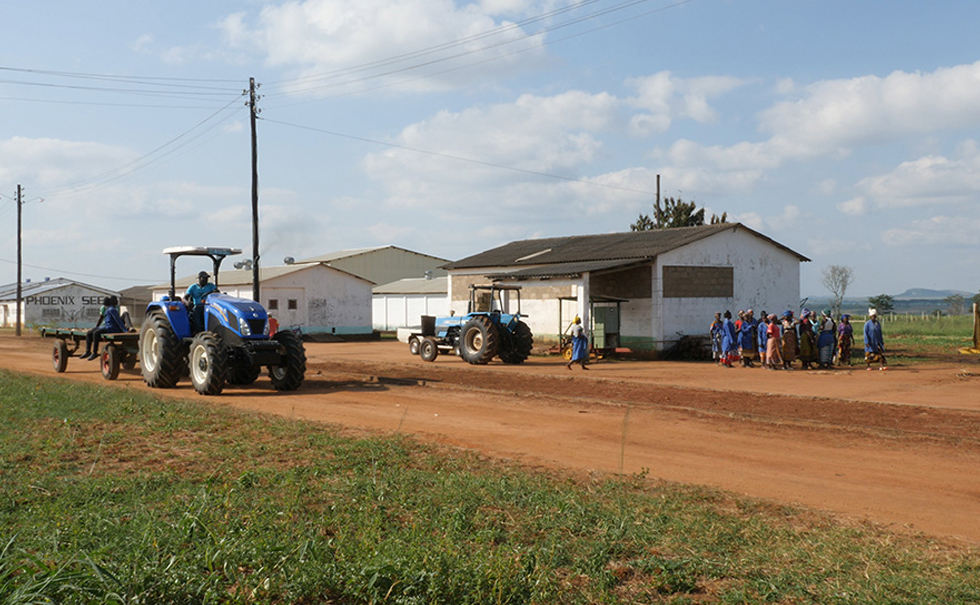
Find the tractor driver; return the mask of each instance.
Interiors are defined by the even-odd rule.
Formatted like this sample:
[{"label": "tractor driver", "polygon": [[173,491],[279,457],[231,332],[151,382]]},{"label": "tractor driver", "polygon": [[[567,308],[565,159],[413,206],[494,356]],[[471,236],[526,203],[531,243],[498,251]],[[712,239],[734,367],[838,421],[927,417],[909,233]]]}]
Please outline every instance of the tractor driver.
[{"label": "tractor driver", "polygon": [[193,306],[191,316],[192,330],[196,332],[204,329],[204,307],[202,304],[205,296],[212,293],[216,292],[217,288],[214,284],[209,282],[210,275],[205,271],[201,271],[198,275],[198,281],[187,288],[185,296]]}]

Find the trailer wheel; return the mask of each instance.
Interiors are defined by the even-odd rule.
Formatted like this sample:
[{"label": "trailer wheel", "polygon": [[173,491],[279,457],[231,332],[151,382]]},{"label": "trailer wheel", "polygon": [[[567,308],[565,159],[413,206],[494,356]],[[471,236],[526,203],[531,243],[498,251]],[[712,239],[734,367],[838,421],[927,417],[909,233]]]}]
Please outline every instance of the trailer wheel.
[{"label": "trailer wheel", "polygon": [[269,373],[274,389],[281,391],[289,391],[299,389],[304,379],[306,364],[305,350],[301,339],[295,333],[288,331],[275,333],[274,338],[284,347],[285,351],[281,364],[276,366],[269,366]]},{"label": "trailer wheel", "polygon": [[509,364],[519,364],[524,362],[530,355],[533,345],[533,335],[528,325],[524,322],[518,321],[513,332],[508,336],[509,344],[506,352],[501,347],[500,356],[501,360]]},{"label": "trailer wheel", "polygon": [[432,362],[438,357],[439,353],[438,347],[435,340],[431,337],[425,337],[419,344],[419,354],[422,360],[428,362]]},{"label": "trailer wheel", "polygon": [[101,354],[100,361],[101,370],[103,378],[107,380],[115,380],[118,376],[120,368],[120,351],[115,345],[107,345]]},{"label": "trailer wheel", "polygon": [[226,357],[221,345],[220,338],[213,332],[204,331],[197,334],[192,340],[188,357],[188,362],[191,381],[196,391],[204,395],[220,395],[226,381]]},{"label": "trailer wheel", "polygon": [[474,317],[465,324],[461,331],[459,346],[460,356],[470,364],[487,364],[499,351],[499,337],[497,326],[492,323],[489,317],[481,316]]},{"label": "trailer wheel", "polygon": [[66,371],[69,355],[65,341],[62,339],[56,339],[52,351],[52,361],[54,370],[58,373],[62,373]]},{"label": "trailer wheel", "polygon": [[420,342],[418,338],[414,335],[409,338],[408,342],[410,354],[414,356],[420,354]]},{"label": "trailer wheel", "polygon": [[146,317],[142,325],[139,340],[139,359],[143,378],[147,385],[153,388],[173,388],[177,383],[185,366],[186,354],[173,331],[167,318],[160,312],[154,312]]}]

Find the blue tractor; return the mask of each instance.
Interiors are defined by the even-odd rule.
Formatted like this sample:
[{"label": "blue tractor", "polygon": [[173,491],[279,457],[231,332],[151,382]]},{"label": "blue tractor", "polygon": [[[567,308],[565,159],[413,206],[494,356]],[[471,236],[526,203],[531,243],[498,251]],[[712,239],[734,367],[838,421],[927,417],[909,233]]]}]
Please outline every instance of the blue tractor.
[{"label": "blue tractor", "polygon": [[[520,311],[520,286],[496,284],[488,285],[471,285],[467,315],[439,317],[422,316],[422,331],[409,339],[410,350],[418,353],[424,361],[434,361],[440,352],[454,352],[470,364],[485,364],[495,357],[508,364],[520,364],[529,357],[533,344],[533,336]],[[511,303],[516,303],[515,313],[508,313]]]},{"label": "blue tractor", "polygon": [[306,365],[305,349],[299,336],[290,331],[272,333],[267,311],[258,302],[216,292],[206,295],[195,309],[176,296],[175,279],[177,259],[182,256],[206,256],[212,259],[214,283],[218,287],[219,268],[225,257],[241,253],[241,249],[204,247],[174,247],[162,251],[170,256],[171,285],[169,295],[148,305],[139,336],[138,351],[143,379],[152,388],[173,388],[182,376],[189,375],[195,390],[204,395],[219,395],[226,384],[250,384],[256,380],[263,367],[267,367],[275,390],[288,391],[298,389],[304,380]]}]

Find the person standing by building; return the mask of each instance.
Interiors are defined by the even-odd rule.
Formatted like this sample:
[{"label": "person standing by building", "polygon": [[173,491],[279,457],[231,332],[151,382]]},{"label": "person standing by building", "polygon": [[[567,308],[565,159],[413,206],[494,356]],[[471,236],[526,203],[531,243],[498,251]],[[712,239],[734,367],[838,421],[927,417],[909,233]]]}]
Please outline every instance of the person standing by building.
[{"label": "person standing by building", "polygon": [[836,324],[832,318],[830,309],[824,309],[819,320],[817,341],[817,345],[819,353],[819,367],[823,369],[829,369],[832,367],[836,342]]},{"label": "person standing by building", "polygon": [[753,362],[757,355],[757,324],[754,318],[754,311],[748,308],[743,315],[741,320],[741,324],[738,328],[738,336],[739,352],[742,362],[743,367],[754,367]]},{"label": "person standing by building", "polygon": [[760,318],[757,325],[757,347],[760,363],[763,367],[767,367],[766,361],[768,336],[769,319],[769,315],[763,310],[760,315]]},{"label": "person standing by building", "polygon": [[783,317],[781,327],[781,357],[784,369],[791,369],[794,361],[796,360],[798,352],[798,342],[795,323],[792,310],[788,310],[783,313]]},{"label": "person standing by building", "polygon": [[769,316],[769,322],[767,328],[767,347],[765,365],[770,369],[780,369],[782,364],[781,349],[781,335],[782,331],[778,320],[775,314]]},{"label": "person standing by building", "polygon": [[851,365],[851,349],[853,345],[853,326],[849,323],[850,315],[843,314],[839,325],[837,329],[837,361],[838,365]]},{"label": "person standing by building", "polygon": [[722,326],[723,324],[720,312],[715,312],[713,321],[712,321],[709,332],[711,344],[712,357],[716,364],[720,365],[722,362],[722,350],[721,346],[722,336]]},{"label": "person standing by building", "polygon": [[810,309],[803,309],[801,315],[798,325],[799,353],[799,357],[804,370],[811,369],[811,364],[818,361],[818,354]]},{"label": "person standing by building", "polygon": [[722,362],[725,367],[731,368],[738,357],[737,350],[738,350],[737,335],[735,326],[731,320],[732,316],[730,311],[726,310],[723,315],[722,336]]},{"label": "person standing by building", "polygon": [[865,359],[867,367],[870,372],[872,363],[879,363],[879,370],[886,370],[887,364],[884,353],[885,351],[882,328],[878,318],[876,309],[872,308],[869,311],[869,318],[864,326],[864,337]]},{"label": "person standing by building", "polygon": [[588,346],[588,338],[585,334],[584,326],[582,326],[580,317],[576,316],[573,321],[570,332],[572,339],[572,355],[566,367],[571,371],[571,366],[575,363],[579,363],[583,370],[588,370],[587,364],[589,355]]}]

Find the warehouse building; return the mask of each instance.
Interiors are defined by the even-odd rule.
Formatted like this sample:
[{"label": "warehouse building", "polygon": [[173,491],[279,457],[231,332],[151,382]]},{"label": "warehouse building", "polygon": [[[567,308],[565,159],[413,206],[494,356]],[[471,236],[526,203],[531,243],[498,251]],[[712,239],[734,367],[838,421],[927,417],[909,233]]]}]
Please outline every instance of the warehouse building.
[{"label": "warehouse building", "polygon": [[[67,327],[93,327],[99,318],[103,299],[110,295],[118,296],[118,292],[64,278],[47,279],[37,282],[26,281],[21,287],[22,304],[21,309],[21,326],[29,328],[36,326]],[[17,283],[0,286],[0,324],[4,327],[15,327],[17,312]]]},{"label": "warehouse building", "polygon": [[538,343],[556,339],[567,330],[575,314],[581,317],[593,339],[593,346],[604,349],[627,348],[636,351],[662,351],[685,335],[705,335],[715,312],[744,309],[779,311],[797,308],[800,298],[800,263],[810,259],[741,224],[726,224],[637,232],[590,235],[516,241],[443,266],[448,270],[451,307],[456,313],[466,313],[469,285],[498,281],[522,286],[521,307]]},{"label": "warehouse building", "polygon": [[377,286],[373,290],[373,326],[378,331],[393,331],[400,327],[419,326],[421,315],[443,316],[448,315],[450,310],[448,291],[448,276],[436,277],[408,278]]}]

